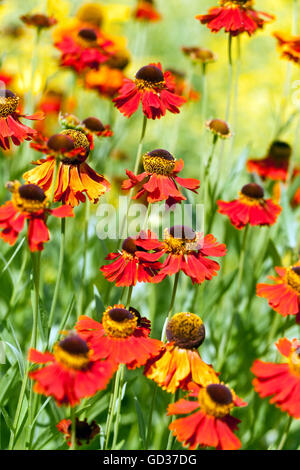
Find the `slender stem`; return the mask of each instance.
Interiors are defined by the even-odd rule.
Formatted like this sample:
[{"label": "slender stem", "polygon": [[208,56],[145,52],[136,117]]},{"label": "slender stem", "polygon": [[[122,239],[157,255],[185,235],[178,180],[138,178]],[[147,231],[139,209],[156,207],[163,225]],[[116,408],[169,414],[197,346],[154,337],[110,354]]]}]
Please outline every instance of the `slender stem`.
[{"label": "slender stem", "polygon": [[270,330],[267,343],[268,347],[270,346],[274,339],[274,337],[275,335],[280,322],[280,315],[276,312],[275,311],[274,317]]},{"label": "slender stem", "polygon": [[162,341],[164,341],[165,343],[166,337],[166,328],[167,324],[171,318],[174,305],[175,301],[178,284],[180,272],[179,270],[175,275],[174,283],[172,293],[171,300],[169,308],[168,314],[164,327],[162,334]]},{"label": "slender stem", "polygon": [[285,430],[282,436],[281,440],[277,449],[278,450],[282,450],[286,442],[288,435],[289,431],[293,421],[293,417],[291,416],[290,416],[287,423]]},{"label": "slender stem", "polygon": [[[166,450],[171,450],[172,448],[174,438],[171,430],[169,433],[167,446]],[[173,395],[171,403],[175,403],[178,400],[179,390],[176,390],[175,394]],[[170,424],[175,418],[173,415],[170,420]]]},{"label": "slender stem", "polygon": [[229,32],[228,45],[228,87],[227,100],[226,109],[225,120],[228,121],[230,116],[231,101],[232,95],[232,91],[233,71],[232,50],[232,36]]},{"label": "slender stem", "polygon": [[[204,181],[204,207],[205,215],[206,215],[205,219],[209,217],[210,213],[211,213],[206,206],[208,202],[208,198],[209,178],[210,168],[212,163],[216,145],[218,140],[218,135],[214,133],[211,151],[205,168]],[[211,201],[212,203],[215,201]]]},{"label": "slender stem", "polygon": [[71,407],[71,445],[70,450],[76,450],[76,418],[75,407]]},{"label": "slender stem", "polygon": [[154,381],[153,383],[153,390],[152,397],[149,414],[148,420],[147,431],[146,439],[145,444],[145,450],[148,450],[150,441],[152,424],[152,420],[153,416],[154,406],[156,399],[158,387]]},{"label": "slender stem", "polygon": [[[33,277],[34,292],[33,315],[33,320],[32,333],[30,345],[30,349],[36,347],[37,337],[38,318],[39,308],[39,300],[40,278],[40,267],[41,253],[40,251],[36,253],[32,253]],[[15,415],[13,425],[13,431],[10,436],[9,449],[13,449],[17,432],[21,412],[24,398],[28,381],[28,374],[30,367],[29,361],[27,361],[27,365],[22,382],[19,398]]]},{"label": "slender stem", "polygon": [[111,401],[110,402],[111,405],[108,411],[108,413],[106,425],[105,437],[104,446],[104,450],[108,450],[109,439],[111,430],[112,422],[115,411],[116,402],[118,394],[120,380],[121,372],[121,368],[120,365],[116,373],[113,392]]},{"label": "slender stem", "polygon": [[114,449],[117,443],[118,433],[120,420],[121,406],[122,398],[122,394],[124,379],[124,372],[125,368],[124,364],[120,364],[119,368],[120,370],[120,378],[118,394],[118,402],[117,411],[114,428],[114,434],[112,446],[112,449]]},{"label": "slender stem", "polygon": [[58,268],[56,281],[55,288],[50,311],[48,323],[49,336],[48,343],[49,345],[50,334],[54,316],[56,306],[59,292],[62,275],[64,258],[65,244],[66,219],[62,217],[61,222],[61,236],[60,247],[59,264]]},{"label": "slender stem", "polygon": [[231,338],[233,327],[236,311],[235,305],[238,305],[238,297],[240,294],[240,290],[242,282],[242,279],[244,268],[245,253],[248,230],[249,230],[249,225],[247,225],[244,231],[242,245],[240,254],[238,275],[237,282],[237,287],[236,291],[237,295],[234,301],[234,307],[232,310],[230,322],[228,330],[224,334],[221,341],[219,348],[218,358],[217,365],[217,370],[220,371],[225,361],[227,349]]},{"label": "slender stem", "polygon": [[126,305],[126,309],[128,309],[130,305],[131,298],[133,289],[133,285],[131,285],[130,287],[129,285],[127,298]]},{"label": "slender stem", "polygon": [[87,263],[88,240],[88,224],[90,212],[90,203],[88,199],[87,198],[85,209],[84,233],[83,256],[83,264],[81,278],[81,288],[79,300],[79,313],[82,314],[83,312],[83,300],[85,288],[86,267]]},{"label": "slender stem", "polygon": [[207,103],[207,82],[206,65],[204,62],[202,65],[202,76],[201,74],[202,85],[201,108],[201,120],[204,125],[205,119],[206,121]]}]

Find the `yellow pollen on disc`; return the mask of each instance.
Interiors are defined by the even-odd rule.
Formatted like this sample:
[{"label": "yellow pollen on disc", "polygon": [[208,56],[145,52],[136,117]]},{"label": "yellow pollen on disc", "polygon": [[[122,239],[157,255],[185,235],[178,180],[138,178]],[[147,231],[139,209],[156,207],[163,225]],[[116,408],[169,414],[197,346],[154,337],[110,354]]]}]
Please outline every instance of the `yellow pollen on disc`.
[{"label": "yellow pollen on disc", "polygon": [[110,310],[117,308],[124,309],[126,308],[122,305],[116,305],[113,307],[109,306],[103,314],[102,320],[102,324],[105,331],[107,335],[116,338],[126,338],[132,335],[136,329],[138,320],[137,316],[132,315],[133,318],[126,318],[121,321],[116,321],[112,319],[109,314]]},{"label": "yellow pollen on disc", "polygon": [[254,1],[252,0],[220,0],[220,5],[221,7],[234,8],[241,7],[248,8],[252,8],[254,5]]},{"label": "yellow pollen on disc", "polygon": [[43,201],[32,199],[22,198],[19,192],[19,187],[22,186],[17,180],[13,182],[8,184],[7,187],[12,193],[12,202],[19,212],[37,212],[46,208],[49,201],[47,197]]},{"label": "yellow pollen on disc", "polygon": [[186,254],[197,249],[198,245],[199,237],[199,233],[195,233],[195,239],[191,240],[178,238],[173,237],[169,232],[167,228],[164,231],[164,241],[166,252],[180,255]]},{"label": "yellow pollen on disc", "polygon": [[293,266],[287,269],[285,277],[286,277],[286,281],[289,286],[300,295],[300,275],[293,271]]},{"label": "yellow pollen on disc", "polygon": [[250,206],[260,206],[264,205],[265,202],[263,198],[257,199],[259,198],[252,198],[248,196],[247,196],[241,192],[239,192],[239,200],[240,202]]},{"label": "yellow pollen on disc", "polygon": [[54,347],[54,355],[57,362],[63,365],[69,369],[83,370],[87,368],[90,362],[90,358],[92,351],[85,353],[76,353],[78,354],[68,352],[61,347],[57,343]]},{"label": "yellow pollen on disc", "polygon": [[151,156],[147,154],[146,153],[143,157],[143,164],[145,171],[151,174],[156,174],[168,176],[171,175],[175,167],[175,164],[176,160],[168,160],[158,156]]},{"label": "yellow pollen on disc", "polygon": [[61,134],[69,136],[73,141],[74,143],[75,148],[78,148],[83,147],[84,149],[88,149],[89,147],[89,142],[85,134],[82,132],[78,130],[72,129],[66,129],[61,132]]},{"label": "yellow pollen on disc", "polygon": [[165,81],[156,82],[146,81],[148,80],[138,79],[136,78],[134,81],[137,88],[142,91],[143,90],[148,89],[152,91],[158,92],[166,87]]},{"label": "yellow pollen on disc", "polygon": [[9,97],[0,96],[0,117],[4,118],[14,113],[16,110],[18,106],[19,101],[19,97],[15,96],[13,97],[9,96]]},{"label": "yellow pollen on disc", "polygon": [[[234,406],[233,400],[231,403],[227,404],[222,404],[218,403],[212,399],[208,392],[206,388],[201,388],[201,389],[198,396],[198,400],[200,407],[204,410],[207,415],[209,415],[213,416],[217,418],[221,418],[229,414],[232,409]],[[233,394],[233,391],[230,392]]]}]

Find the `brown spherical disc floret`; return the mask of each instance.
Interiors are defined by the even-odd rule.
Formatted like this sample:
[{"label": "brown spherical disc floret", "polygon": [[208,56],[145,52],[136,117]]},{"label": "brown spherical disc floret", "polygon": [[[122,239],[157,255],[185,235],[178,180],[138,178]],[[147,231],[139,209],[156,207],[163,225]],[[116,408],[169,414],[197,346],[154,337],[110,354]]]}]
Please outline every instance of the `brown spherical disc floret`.
[{"label": "brown spherical disc floret", "polygon": [[262,199],[264,196],[264,192],[263,188],[259,185],[255,183],[250,183],[248,184],[243,186],[242,190],[241,188],[241,193],[246,196],[253,199]]}]

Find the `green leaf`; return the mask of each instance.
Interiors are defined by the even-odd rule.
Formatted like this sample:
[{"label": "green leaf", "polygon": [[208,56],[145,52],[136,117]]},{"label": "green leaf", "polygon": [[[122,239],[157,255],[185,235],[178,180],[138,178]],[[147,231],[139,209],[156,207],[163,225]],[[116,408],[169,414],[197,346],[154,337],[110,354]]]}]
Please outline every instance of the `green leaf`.
[{"label": "green leaf", "polygon": [[141,406],[140,405],[137,396],[134,396],[134,401],[137,415],[138,421],[139,434],[142,442],[143,448],[145,448],[146,434],[145,422]]}]

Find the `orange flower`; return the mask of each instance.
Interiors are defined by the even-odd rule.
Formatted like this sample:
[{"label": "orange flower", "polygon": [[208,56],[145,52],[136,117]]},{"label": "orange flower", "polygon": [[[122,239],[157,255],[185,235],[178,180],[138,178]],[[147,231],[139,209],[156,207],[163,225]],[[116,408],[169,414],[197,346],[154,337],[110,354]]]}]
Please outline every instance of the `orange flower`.
[{"label": "orange flower", "polygon": [[133,17],[137,20],[149,22],[156,22],[162,19],[161,14],[157,11],[155,7],[154,0],[137,0],[137,6],[134,10],[133,13]]},{"label": "orange flower", "polygon": [[118,91],[122,85],[125,78],[124,74],[121,70],[109,67],[106,65],[102,65],[98,71],[92,70],[88,71],[85,75],[85,85],[87,88],[94,89],[102,96],[107,98],[111,98],[115,97]]},{"label": "orange flower", "polygon": [[54,201],[61,201],[72,206],[76,206],[81,202],[85,202],[86,196],[95,204],[103,194],[110,189],[110,183],[101,175],[95,172],[85,161],[89,155],[90,145],[88,138],[83,132],[73,129],[66,129],[59,134],[52,136],[49,140],[43,139],[38,143],[31,145],[36,149],[49,154],[47,158],[32,162],[38,167],[25,173],[23,177],[27,182],[37,184],[42,187],[48,197],[51,195],[52,188],[56,163],[56,159],[59,158],[57,177],[55,181],[54,194]]},{"label": "orange flower", "polygon": [[182,415],[196,412],[186,417],[175,420],[170,424],[169,428],[178,441],[189,447],[190,450],[196,449],[198,445],[203,447],[214,447],[221,450],[238,450],[241,446],[241,442],[233,433],[238,427],[240,420],[230,415],[231,411],[235,406],[239,407],[247,405],[228,387],[219,383],[213,383],[201,388],[195,384],[190,384],[190,397],[196,397],[198,401],[190,401],[185,399],[181,399],[177,402],[168,406],[168,415]]},{"label": "orange flower", "polygon": [[149,323],[145,319],[140,317],[136,310],[130,307],[128,310],[121,304],[117,305],[109,306],[103,314],[102,322],[100,323],[86,316],[80,316],[78,321],[75,327],[79,334],[85,338],[87,342],[93,350],[95,355],[99,359],[104,358],[110,363],[118,365],[122,363],[127,365],[128,369],[134,369],[143,365],[151,358],[157,355],[162,347],[162,343],[158,340],[149,338]]},{"label": "orange flower", "polygon": [[262,187],[255,183],[249,183],[242,188],[239,194],[239,198],[235,200],[228,202],[220,200],[216,202],[219,208],[218,212],[229,217],[231,223],[239,230],[244,228],[248,223],[252,226],[269,226],[275,224],[279,215],[281,212],[281,207],[273,202],[272,199],[264,199],[264,191]]},{"label": "orange flower", "polygon": [[253,381],[254,388],[259,395],[263,398],[271,396],[270,403],[274,404],[282,410],[295,418],[300,418],[300,404],[299,400],[300,388],[300,342],[294,338],[292,342],[285,338],[281,338],[276,345],[277,349],[284,357],[287,362],[279,364],[260,361],[256,360],[253,365],[251,371],[256,377]]},{"label": "orange flower", "polygon": [[76,334],[70,333],[67,337],[55,345],[53,354],[48,352],[42,353],[34,349],[29,350],[29,361],[39,364],[43,364],[44,366],[29,373],[29,377],[35,381],[34,390],[37,393],[54,397],[58,405],[68,405],[73,406],[79,403],[81,399],[92,396],[99,390],[104,390],[116,369],[113,363],[97,359],[85,340]]},{"label": "orange flower", "polygon": [[247,170],[250,172],[254,172],[258,174],[262,179],[268,179],[275,180],[286,181],[287,176],[288,172],[289,163],[292,151],[291,147],[288,143],[280,141],[274,141],[271,145],[265,158],[261,159],[251,159],[247,161]]},{"label": "orange flower", "polygon": [[263,283],[257,284],[257,295],[260,297],[266,298],[273,309],[280,314],[285,317],[289,315],[296,315],[296,322],[300,324],[300,262],[297,262],[296,264],[288,268],[280,267],[275,267],[278,277],[269,276],[276,284],[265,284]]},{"label": "orange flower", "polygon": [[191,381],[201,386],[205,386],[211,383],[219,383],[219,378],[212,366],[206,364],[201,358],[197,349],[203,342],[205,338],[205,328],[201,318],[191,312],[176,313],[168,323],[166,331],[168,342],[163,348],[158,356],[148,361],[145,368],[145,375],[151,379],[168,392],[173,393],[178,389],[187,389],[188,385]]},{"label": "orange flower", "polygon": [[278,41],[278,47],[282,57],[297,64],[300,64],[300,36],[293,36],[286,33],[274,32],[273,35]]}]

